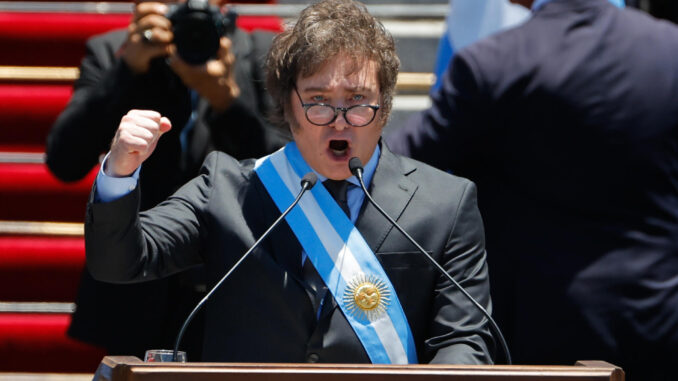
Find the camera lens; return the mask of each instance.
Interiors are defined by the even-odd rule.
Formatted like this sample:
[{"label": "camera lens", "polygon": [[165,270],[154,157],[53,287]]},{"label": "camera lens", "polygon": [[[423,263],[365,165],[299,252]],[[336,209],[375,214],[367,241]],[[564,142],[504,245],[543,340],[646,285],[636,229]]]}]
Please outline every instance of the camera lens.
[{"label": "camera lens", "polygon": [[220,35],[210,15],[202,12],[191,12],[174,24],[173,32],[174,34],[174,40],[179,56],[187,62],[193,64],[198,64],[206,62],[210,58],[215,57],[219,46],[219,41]]},{"label": "camera lens", "polygon": [[187,2],[179,5],[172,6],[166,17],[172,22],[172,28],[174,35],[174,43],[181,58],[189,64],[202,64],[211,58],[215,58],[218,50],[220,37],[228,33],[232,33],[235,27],[236,13],[230,10],[226,15],[222,15],[219,8],[212,6],[205,0],[188,0]]}]

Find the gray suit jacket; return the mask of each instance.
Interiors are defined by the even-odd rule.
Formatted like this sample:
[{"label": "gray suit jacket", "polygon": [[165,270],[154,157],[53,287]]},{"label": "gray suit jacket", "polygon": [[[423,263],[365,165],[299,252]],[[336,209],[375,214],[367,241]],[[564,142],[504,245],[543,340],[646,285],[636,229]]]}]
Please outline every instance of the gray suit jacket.
[{"label": "gray suit jacket", "polygon": [[[113,282],[136,282],[166,276],[201,263],[207,264],[207,285],[214,285],[280,214],[267,192],[253,170],[254,160],[238,162],[226,154],[214,153],[208,156],[200,175],[154,209],[137,214],[139,190],[111,203],[89,203],[86,225],[87,264],[91,273],[101,280]],[[301,247],[287,224],[283,223],[232,275],[207,303],[203,359],[207,361],[290,362],[310,361],[362,363],[370,360],[335,302],[317,322],[301,274]],[[489,309],[490,303],[482,221],[477,209],[475,187],[470,181],[446,174],[421,163],[394,155],[384,147],[371,186],[373,197],[484,306]],[[459,363],[491,363],[494,344],[483,317],[447,280],[437,273],[422,255],[367,202],[363,206],[356,225],[382,264],[397,292],[413,332],[420,362]]]}]

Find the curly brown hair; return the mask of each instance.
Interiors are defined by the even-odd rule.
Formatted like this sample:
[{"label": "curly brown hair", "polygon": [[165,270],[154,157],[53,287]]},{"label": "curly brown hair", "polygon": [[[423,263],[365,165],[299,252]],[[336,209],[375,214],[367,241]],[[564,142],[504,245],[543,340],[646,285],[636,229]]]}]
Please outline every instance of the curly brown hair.
[{"label": "curly brown hair", "polygon": [[285,117],[290,105],[290,96],[299,75],[306,77],[318,71],[329,61],[339,54],[346,55],[354,60],[357,71],[365,61],[374,61],[377,65],[377,73],[381,96],[381,119],[385,123],[390,113],[400,62],[396,54],[394,41],[391,35],[377,19],[369,13],[365,5],[355,0],[324,0],[309,6],[303,10],[295,24],[286,28],[282,33],[276,36],[267,57],[266,64],[267,74],[266,85],[275,105],[270,120],[280,127],[289,129],[290,125]]}]

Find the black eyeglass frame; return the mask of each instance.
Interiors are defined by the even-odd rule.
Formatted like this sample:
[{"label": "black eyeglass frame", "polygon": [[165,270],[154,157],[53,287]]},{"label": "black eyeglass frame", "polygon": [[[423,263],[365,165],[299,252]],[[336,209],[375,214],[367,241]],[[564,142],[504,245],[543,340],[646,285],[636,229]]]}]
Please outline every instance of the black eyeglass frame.
[{"label": "black eyeglass frame", "polygon": [[[377,112],[380,108],[380,105],[361,104],[348,107],[336,107],[332,105],[323,103],[304,103],[295,85],[294,89],[302,106],[304,109],[305,116],[308,122],[314,125],[319,126],[325,126],[329,125],[335,121],[340,110],[343,114],[343,116],[346,123],[353,127],[364,127],[368,125],[373,121],[376,116]],[[370,108],[374,111],[371,119],[367,123],[360,125],[354,125],[347,119],[346,114],[348,111],[358,107],[366,107]],[[310,120],[308,116],[308,110],[315,106],[323,106],[332,108],[334,111],[334,117],[329,121],[327,123],[321,124],[316,123]]]}]

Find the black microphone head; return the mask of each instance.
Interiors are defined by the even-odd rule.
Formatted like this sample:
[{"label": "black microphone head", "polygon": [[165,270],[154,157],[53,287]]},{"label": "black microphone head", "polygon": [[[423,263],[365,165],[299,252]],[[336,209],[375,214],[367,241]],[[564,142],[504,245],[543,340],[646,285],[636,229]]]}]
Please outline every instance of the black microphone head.
[{"label": "black microphone head", "polygon": [[313,172],[309,172],[305,174],[301,180],[301,184],[302,188],[306,182],[308,185],[308,189],[310,189],[314,187],[317,181],[317,175]]},{"label": "black microphone head", "polygon": [[348,165],[351,172],[354,176],[358,177],[357,171],[360,170],[362,173],[363,169],[363,168],[361,160],[357,157],[352,157],[349,161]]}]

